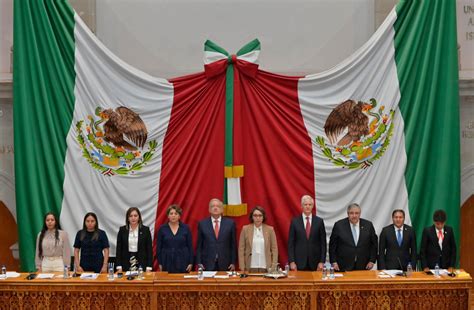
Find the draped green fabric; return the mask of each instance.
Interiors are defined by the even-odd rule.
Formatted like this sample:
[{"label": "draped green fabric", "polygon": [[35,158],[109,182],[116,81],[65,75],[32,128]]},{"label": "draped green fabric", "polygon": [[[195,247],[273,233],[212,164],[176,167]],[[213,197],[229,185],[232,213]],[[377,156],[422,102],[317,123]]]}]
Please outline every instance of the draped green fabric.
[{"label": "draped green fabric", "polygon": [[444,208],[448,216],[447,223],[454,228],[458,244],[459,240],[460,191],[460,147],[459,124],[459,101],[455,1],[437,0],[401,0],[397,8],[398,19],[395,24],[395,49],[401,96],[399,107],[405,123],[405,141],[407,156],[407,166],[405,176],[406,183],[409,194],[409,206],[411,218],[420,243],[423,228],[432,224],[433,211]]},{"label": "draped green fabric", "polygon": [[46,212],[53,211],[59,216],[63,195],[62,187],[64,176],[64,162],[66,150],[66,137],[71,123],[74,104],[74,82],[75,78],[74,63],[74,13],[67,1],[15,0],[14,5],[14,72],[13,76],[14,86],[14,124],[16,197],[20,255],[23,271],[35,270],[34,257],[36,233],[40,231],[43,224],[43,217]]}]

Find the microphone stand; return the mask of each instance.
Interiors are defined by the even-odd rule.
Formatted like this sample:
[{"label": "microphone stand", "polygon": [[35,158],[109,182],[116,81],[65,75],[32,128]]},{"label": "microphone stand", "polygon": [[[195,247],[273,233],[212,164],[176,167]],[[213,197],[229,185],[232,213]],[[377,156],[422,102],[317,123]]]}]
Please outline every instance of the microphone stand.
[{"label": "microphone stand", "polygon": [[401,276],[406,277],[407,277],[406,272],[404,270],[400,260],[398,256],[397,255],[397,259],[402,272]]}]

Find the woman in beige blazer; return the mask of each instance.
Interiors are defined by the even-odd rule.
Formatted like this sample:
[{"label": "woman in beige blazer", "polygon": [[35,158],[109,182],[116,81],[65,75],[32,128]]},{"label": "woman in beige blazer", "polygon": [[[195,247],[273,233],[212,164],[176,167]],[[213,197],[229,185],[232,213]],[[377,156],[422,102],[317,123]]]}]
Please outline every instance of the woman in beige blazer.
[{"label": "woman in beige blazer", "polygon": [[249,217],[251,224],[243,226],[240,236],[239,243],[239,249],[238,253],[240,270],[250,272],[267,272],[270,268],[274,269],[277,265],[278,257],[278,250],[276,236],[275,232],[272,226],[264,224],[266,218],[265,211],[261,206],[257,206],[251,210]]}]

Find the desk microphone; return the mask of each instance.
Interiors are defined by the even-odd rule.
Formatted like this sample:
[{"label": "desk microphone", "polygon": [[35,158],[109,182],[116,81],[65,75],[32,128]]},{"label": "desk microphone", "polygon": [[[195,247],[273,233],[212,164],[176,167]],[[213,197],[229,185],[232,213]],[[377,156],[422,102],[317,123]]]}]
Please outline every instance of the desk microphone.
[{"label": "desk microphone", "polygon": [[398,256],[397,255],[397,259],[402,272],[401,276],[407,277],[405,276],[407,276],[405,271],[404,270],[400,260]]}]

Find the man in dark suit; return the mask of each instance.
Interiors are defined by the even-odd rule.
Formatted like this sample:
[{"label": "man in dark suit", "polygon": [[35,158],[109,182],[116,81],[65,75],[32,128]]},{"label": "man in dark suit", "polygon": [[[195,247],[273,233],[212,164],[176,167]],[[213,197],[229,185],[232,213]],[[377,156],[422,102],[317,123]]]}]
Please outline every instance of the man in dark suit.
[{"label": "man in dark suit", "polygon": [[406,271],[408,263],[411,263],[412,267],[415,268],[417,259],[416,242],[415,233],[411,226],[404,224],[405,217],[405,213],[402,209],[397,209],[392,212],[392,218],[393,224],[384,227],[379,238],[379,249],[378,268],[379,270],[388,269],[402,269]]},{"label": "man in dark suit", "polygon": [[434,269],[437,263],[441,269],[454,268],[456,263],[456,246],[453,229],[445,224],[446,220],[446,213],[442,210],[436,210],[433,215],[434,225],[427,227],[423,230],[420,255],[421,257],[421,262],[423,270],[427,271],[430,269]]},{"label": "man in dark suit", "polygon": [[312,197],[308,195],[306,195],[301,198],[301,204],[303,213],[292,219],[289,230],[288,251],[288,258],[291,270],[321,270],[326,259],[326,252],[327,248],[325,225],[322,219],[312,214],[312,210],[314,206],[314,201]]},{"label": "man in dark suit", "polygon": [[359,270],[368,270],[372,269],[376,261],[378,244],[377,237],[373,225],[370,221],[360,218],[361,212],[360,205],[353,203],[348,206],[347,211],[348,217],[344,219],[337,221],[334,226],[331,234],[329,247],[330,261],[336,270],[344,271]]},{"label": "man in dark suit", "polygon": [[197,252],[196,259],[196,263],[203,266],[207,270],[215,270],[219,271],[230,270],[235,270],[236,255],[236,231],[235,222],[230,219],[222,217],[223,211],[223,203],[218,199],[211,199],[209,206],[209,211],[211,216],[202,220],[198,224]]}]

